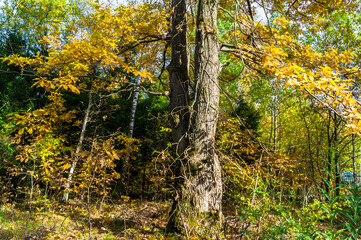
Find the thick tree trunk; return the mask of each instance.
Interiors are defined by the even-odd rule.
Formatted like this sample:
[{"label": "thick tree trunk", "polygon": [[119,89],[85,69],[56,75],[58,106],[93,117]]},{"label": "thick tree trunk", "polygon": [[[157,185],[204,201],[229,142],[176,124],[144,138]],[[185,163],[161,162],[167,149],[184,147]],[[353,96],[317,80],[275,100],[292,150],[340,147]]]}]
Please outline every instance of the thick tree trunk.
[{"label": "thick tree trunk", "polygon": [[221,169],[219,160],[215,150],[215,139],[216,129],[219,112],[219,100],[220,92],[218,83],[218,79],[221,68],[219,60],[219,48],[217,22],[218,0],[199,0],[197,18],[196,46],[195,51],[195,70],[196,90],[192,120],[192,124],[191,143],[194,148],[192,154],[189,158],[189,163],[192,172],[185,182],[186,189],[186,193],[194,208],[192,217],[196,216],[195,212],[199,213],[198,219],[194,219],[199,223],[199,227],[195,228],[196,234],[209,234],[214,238],[218,238],[221,231],[221,225],[222,211],[221,207],[222,199],[222,186]]},{"label": "thick tree trunk", "polygon": [[172,132],[172,142],[175,150],[174,179],[174,190],[175,188],[174,200],[167,228],[167,232],[180,232],[181,228],[178,224],[179,215],[177,214],[178,210],[179,202],[182,198],[181,195],[181,187],[183,183],[181,175],[181,169],[185,160],[184,156],[185,152],[189,145],[188,133],[189,127],[189,95],[188,91],[189,81],[189,64],[187,42],[187,30],[186,7],[186,0],[172,0],[172,9],[173,13],[172,18],[172,29],[171,33],[172,37],[171,41],[172,45],[172,56],[170,64],[168,67],[170,86],[170,117]]},{"label": "thick tree trunk", "polygon": [[186,4],[185,0],[173,0],[172,4],[173,6],[172,33],[172,57],[171,62],[168,68],[170,76],[170,117],[172,129],[172,140],[175,144],[177,157],[181,157],[188,146],[188,137],[187,133],[189,128],[189,104],[188,89],[189,81],[188,70],[189,64],[187,44],[187,29],[186,8]]},{"label": "thick tree trunk", "polygon": [[[180,159],[186,158],[187,162],[181,160],[176,168],[176,174],[182,181],[182,190],[178,200],[173,208],[177,210],[172,213],[170,224],[172,224],[172,219],[176,219],[177,227],[184,231],[188,235],[207,235],[215,239],[219,238],[221,231],[221,224],[222,212],[221,208],[222,196],[222,188],[221,169],[218,157],[215,150],[215,138],[216,128],[219,112],[219,99],[220,93],[218,83],[218,79],[221,68],[219,60],[219,48],[217,22],[218,0],[199,0],[198,6],[195,57],[195,74],[196,90],[190,125],[188,106],[188,65],[186,37],[186,4],[184,0],[173,0],[172,51],[172,60],[169,67],[171,92],[170,97],[173,142],[177,143],[176,153]],[[192,148],[188,151],[188,137]],[[182,169],[178,166],[183,163]],[[180,169],[184,170],[181,175]]]},{"label": "thick tree trunk", "polygon": [[197,19],[197,25],[195,59],[195,68],[196,90],[192,132],[192,143],[194,144],[195,154],[191,158],[191,165],[197,168],[191,185],[195,192],[195,196],[196,204],[201,212],[214,212],[221,213],[222,185],[220,164],[215,149],[215,138],[216,128],[219,112],[219,98],[220,94],[218,82],[218,79],[221,68],[219,60],[219,48],[217,22],[218,0],[199,0]]}]

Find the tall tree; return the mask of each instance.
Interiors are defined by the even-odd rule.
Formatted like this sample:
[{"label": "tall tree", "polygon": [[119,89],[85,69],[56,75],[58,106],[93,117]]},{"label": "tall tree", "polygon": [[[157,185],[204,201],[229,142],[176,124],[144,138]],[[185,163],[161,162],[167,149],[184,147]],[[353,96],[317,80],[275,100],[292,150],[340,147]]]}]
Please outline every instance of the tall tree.
[{"label": "tall tree", "polygon": [[219,60],[219,48],[217,22],[218,0],[200,0],[198,4],[195,57],[195,70],[196,90],[191,140],[194,145],[195,151],[194,155],[190,157],[190,163],[195,169],[195,174],[191,178],[189,183],[194,193],[194,200],[197,207],[201,212],[215,213],[214,217],[220,220],[221,210],[222,188],[220,164],[215,149],[215,136],[216,128],[219,112],[219,100],[220,92],[218,84],[218,78],[221,70],[221,66]]},{"label": "tall tree", "polygon": [[172,53],[171,62],[168,68],[170,76],[169,80],[170,82],[170,106],[172,130],[172,136],[173,142],[177,144],[176,149],[176,155],[181,156],[187,148],[188,142],[186,134],[188,130],[189,120],[189,113],[188,106],[189,102],[188,89],[189,82],[188,69],[189,63],[187,45],[187,29],[186,6],[186,2],[183,0],[173,0],[172,5],[173,9],[172,28]]},{"label": "tall tree", "polygon": [[196,28],[195,67],[195,85],[196,83],[194,102],[191,108],[191,126],[186,113],[180,114],[188,109],[184,108],[187,103],[187,76],[181,74],[180,70],[187,73],[187,57],[185,29],[185,2],[179,1],[173,2],[174,17],[173,24],[173,30],[179,30],[173,33],[172,46],[172,63],[170,68],[171,106],[172,113],[180,116],[173,118],[173,141],[179,141],[177,153],[182,155],[186,148],[186,141],[185,137],[189,127],[190,141],[192,150],[189,154],[186,170],[191,169],[186,175],[182,191],[178,215],[187,234],[191,228],[193,234],[202,234],[206,233],[216,237],[220,232],[222,212],[221,208],[222,196],[222,188],[221,169],[218,157],[215,150],[215,136],[219,110],[219,100],[220,92],[218,84],[218,79],[221,69],[219,58],[219,48],[217,22],[218,0],[199,0],[198,5]]},{"label": "tall tree", "polygon": [[170,232],[173,232],[177,230],[177,214],[175,214],[179,201],[181,198],[181,191],[180,186],[182,185],[180,176],[181,174],[181,169],[184,158],[184,154],[189,144],[188,133],[190,120],[189,115],[189,72],[189,65],[187,39],[187,27],[186,4],[186,0],[172,0],[172,13],[171,46],[171,61],[168,67],[170,88],[170,119],[172,131],[172,141],[174,145],[176,157],[176,162],[174,172],[175,177],[174,182],[174,186],[177,192],[173,204],[169,222],[166,229]]}]

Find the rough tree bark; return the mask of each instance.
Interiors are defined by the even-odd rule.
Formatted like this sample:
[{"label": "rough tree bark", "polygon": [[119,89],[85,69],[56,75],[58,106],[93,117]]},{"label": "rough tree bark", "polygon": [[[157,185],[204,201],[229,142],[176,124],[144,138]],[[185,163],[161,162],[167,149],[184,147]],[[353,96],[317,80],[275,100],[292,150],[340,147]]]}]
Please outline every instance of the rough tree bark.
[{"label": "rough tree bark", "polygon": [[[178,201],[174,202],[178,205],[173,207],[173,211],[168,225],[175,225],[187,235],[209,235],[213,238],[220,238],[222,213],[221,207],[222,197],[222,188],[221,169],[218,157],[215,150],[215,136],[219,110],[219,93],[218,79],[221,68],[219,60],[219,52],[220,46],[218,40],[217,20],[218,0],[199,0],[198,7],[196,29],[195,68],[195,96],[192,108],[188,102],[188,66],[186,32],[186,2],[182,0],[173,0],[172,45],[172,60],[169,67],[170,79],[170,99],[173,142],[177,143],[176,153],[180,159],[176,168],[176,174],[181,180],[182,186]],[[189,117],[189,111],[193,114]],[[186,161],[181,160],[186,157]]]},{"label": "rough tree bark", "polygon": [[[218,238],[220,234],[222,213],[221,209],[222,195],[222,188],[221,169],[218,157],[215,150],[215,136],[219,110],[219,93],[218,79],[221,68],[219,60],[219,49],[217,21],[218,0],[199,0],[198,7],[196,29],[195,68],[195,77],[196,89],[191,118],[191,126],[187,120],[189,114],[182,114],[177,118],[173,118],[173,140],[179,142],[177,153],[181,155],[187,146],[187,139],[181,138],[189,134],[191,150],[186,154],[187,163],[182,172],[184,180],[180,197],[175,213],[178,225],[186,234],[199,235],[209,235],[213,238]],[[177,25],[177,21],[173,20],[174,30],[179,30],[173,36],[172,44],[174,48],[171,69],[171,103],[172,109],[183,109],[187,102],[186,85],[182,81],[186,79],[181,73],[173,70],[183,66],[185,72],[186,49],[184,49],[186,41],[185,36],[177,42],[178,34],[185,34],[185,24]],[[176,1],[174,6],[175,18],[179,21],[183,21],[177,13],[181,14],[185,13],[185,3]],[[182,5],[181,13],[176,10]],[[174,120],[179,118],[179,123]]]},{"label": "rough tree bark", "polygon": [[170,111],[172,131],[172,139],[176,146],[176,151],[177,157],[181,157],[188,146],[188,139],[187,132],[189,128],[189,111],[188,104],[189,106],[188,87],[189,83],[188,68],[189,65],[187,43],[187,29],[186,8],[186,4],[185,0],[173,0],[172,4],[173,6],[172,33],[172,56],[170,64],[168,68],[170,76]]},{"label": "rough tree bark", "polygon": [[222,195],[222,186],[221,169],[218,157],[215,150],[215,140],[216,128],[219,112],[219,98],[220,94],[218,82],[218,78],[221,70],[221,66],[219,60],[219,48],[217,22],[218,0],[199,0],[197,16],[196,31],[195,68],[196,91],[192,121],[192,125],[191,142],[194,147],[194,154],[189,158],[191,169],[194,170],[185,186],[189,186],[195,208],[203,214],[204,223],[200,229],[205,228],[212,234],[219,234],[222,213],[221,209]]},{"label": "rough tree bark", "polygon": [[186,6],[186,0],[172,0],[172,17],[171,42],[172,52],[170,65],[168,65],[170,89],[170,119],[172,131],[172,140],[175,151],[175,161],[173,173],[175,177],[174,182],[174,187],[176,192],[167,228],[167,232],[179,232],[179,228],[177,225],[178,217],[177,213],[178,209],[177,207],[181,198],[181,187],[182,183],[181,170],[183,164],[185,160],[184,155],[186,150],[189,145],[188,133],[189,127],[189,95],[188,91],[189,85],[189,65],[187,41],[187,29]]}]

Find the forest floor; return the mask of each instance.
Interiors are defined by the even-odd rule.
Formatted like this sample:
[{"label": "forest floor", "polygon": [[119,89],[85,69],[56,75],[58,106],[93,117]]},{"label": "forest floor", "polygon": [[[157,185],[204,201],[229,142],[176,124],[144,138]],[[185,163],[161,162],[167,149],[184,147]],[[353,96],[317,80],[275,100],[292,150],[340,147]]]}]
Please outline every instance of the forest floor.
[{"label": "forest floor", "polygon": [[[0,206],[0,240],[38,240],[42,239],[51,240],[55,239],[74,240],[93,239],[93,240],[144,239],[175,240],[184,238],[164,236],[165,230],[171,205],[171,201],[161,202],[152,202],[138,199],[134,200],[125,197],[120,201],[108,201],[107,203],[87,205],[85,201],[70,201],[66,204],[55,201],[50,201],[46,199],[39,199],[32,201],[31,210],[29,215],[29,206],[26,202],[13,204],[4,204]],[[224,239],[243,239],[239,230],[246,226],[240,220],[240,216],[231,216],[236,213],[229,208],[225,214],[224,233]],[[289,232],[277,231],[271,237],[263,238],[257,237],[257,225],[249,225],[246,239],[296,239],[296,235],[293,235]],[[211,240],[211,238],[206,236],[201,238],[189,236],[187,239],[194,240]],[[319,229],[327,229],[326,225],[318,223]],[[279,233],[283,236],[287,236],[287,238],[279,238]],[[273,224],[276,228],[276,217]],[[26,234],[27,238],[23,238]]]},{"label": "forest floor", "polygon": [[[24,239],[26,225],[28,240],[47,239],[89,239],[89,232],[91,232],[91,239],[163,239],[163,237],[171,204],[167,202],[160,203],[126,199],[122,201],[103,204],[101,209],[92,204],[89,208],[86,204],[78,202],[71,202],[65,205],[57,202],[49,202],[40,200],[32,204],[30,218],[29,217],[29,206],[26,204],[5,204],[0,209],[0,240],[15,239]],[[89,211],[91,220],[89,225]]]},{"label": "forest floor", "polygon": [[[23,240],[26,233],[26,240],[55,239],[73,240],[88,239],[102,239],[107,240],[130,239],[155,239],[174,240],[183,238],[169,237],[164,237],[168,216],[171,206],[171,202],[155,202],[136,200],[132,200],[125,196],[121,201],[109,201],[107,203],[87,205],[85,201],[70,201],[66,204],[55,201],[50,201],[46,199],[37,199],[32,201],[30,215],[29,212],[29,206],[26,202],[13,204],[4,204],[0,206],[0,240]],[[236,239],[233,237],[239,236],[240,222],[237,216],[229,216],[225,218],[226,220],[228,233],[224,239]],[[204,240],[212,238],[206,237],[194,237],[190,236],[188,239],[195,240],[200,239]]]}]

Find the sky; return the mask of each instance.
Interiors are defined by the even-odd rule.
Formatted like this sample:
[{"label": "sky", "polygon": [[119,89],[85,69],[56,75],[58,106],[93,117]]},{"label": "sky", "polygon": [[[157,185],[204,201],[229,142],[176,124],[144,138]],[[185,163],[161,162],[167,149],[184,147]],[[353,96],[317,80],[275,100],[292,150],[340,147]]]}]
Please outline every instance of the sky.
[{"label": "sky", "polygon": [[[255,9],[256,11],[255,20],[264,23],[262,24],[267,24],[267,18],[265,14],[265,12],[262,6],[258,3],[253,2],[252,5]],[[123,3],[123,4],[132,0],[100,0],[100,2],[102,2],[106,4],[106,5],[113,6],[117,6]],[[3,0],[0,0],[1,1]]]},{"label": "sky", "polygon": [[260,5],[257,3],[253,3],[252,6],[255,7],[256,12],[255,21],[262,22],[260,23],[267,24],[267,19],[264,8]]}]

